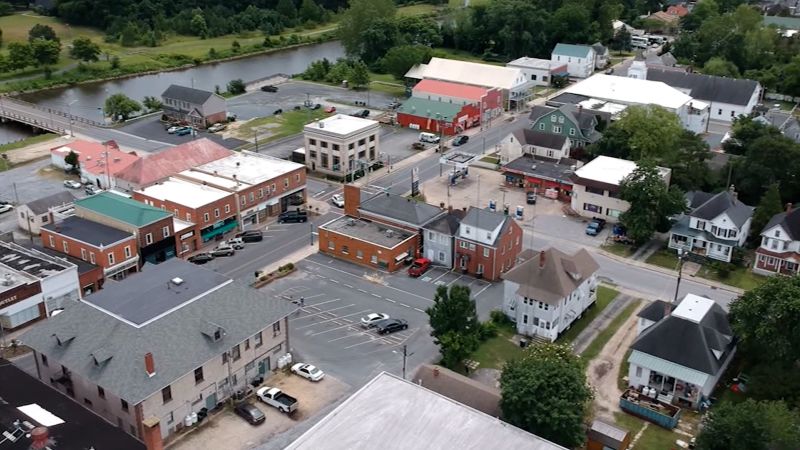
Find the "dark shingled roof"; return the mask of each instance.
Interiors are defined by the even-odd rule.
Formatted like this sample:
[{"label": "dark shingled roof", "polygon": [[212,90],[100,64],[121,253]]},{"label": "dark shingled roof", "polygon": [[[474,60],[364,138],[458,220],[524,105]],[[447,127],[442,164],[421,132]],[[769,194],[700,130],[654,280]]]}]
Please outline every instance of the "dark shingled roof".
[{"label": "dark shingled roof", "polygon": [[675,306],[669,302],[661,300],[655,300],[643,308],[637,315],[638,316],[654,322],[658,322],[665,316],[665,312],[667,308],[671,311]]},{"label": "dark shingled roof", "polygon": [[94,222],[75,216],[71,216],[58,223],[45,225],[41,227],[54,233],[69,237],[98,247],[110,245],[120,241],[126,238],[132,238],[133,234],[98,223]]},{"label": "dark shingled roof", "polygon": [[689,95],[699,100],[741,105],[747,105],[758,86],[758,82],[746,79],[738,79],[692,73],[688,73],[654,68],[648,68],[646,80],[663,82],[671,87],[690,90]]},{"label": "dark shingled roof", "polygon": [[[739,201],[733,193],[729,191],[723,191],[709,198],[691,211],[690,216],[706,220],[712,220],[721,214],[726,213],[736,226],[741,228],[744,224],[753,214],[754,208]],[[702,193],[704,196],[709,194]],[[695,200],[691,203],[697,203]]]},{"label": "dark shingled roof", "polygon": [[54,194],[37,199],[28,203],[27,206],[33,213],[39,215],[48,212],[50,208],[67,204],[74,202],[75,198],[69,191],[61,191]]},{"label": "dark shingled roof", "polygon": [[365,212],[406,223],[410,225],[421,227],[444,213],[441,209],[435,206],[422,202],[415,201],[401,196],[389,193],[380,193],[366,200],[362,200],[360,208]]},{"label": "dark shingled roof", "polygon": [[800,208],[796,208],[788,212],[784,212],[774,215],[765,227],[762,232],[767,230],[779,224],[789,235],[792,240],[800,240]]},{"label": "dark shingled roof", "polygon": [[559,181],[564,184],[572,185],[571,177],[574,173],[572,166],[577,165],[577,161],[570,159],[563,159],[559,162],[555,162],[551,160],[536,159],[528,155],[524,155],[503,166],[503,170],[513,173],[521,173],[529,176],[533,176],[554,181]]},{"label": "dark shingled roof", "polygon": [[591,99],[590,97],[578,94],[566,92],[547,100],[545,104],[552,106],[559,106],[563,104],[577,104],[585,100]]},{"label": "dark shingled roof", "polygon": [[173,84],[168,87],[162,94],[163,98],[175,99],[189,102],[190,104],[201,105],[210,97],[215,94],[211,92]]},{"label": "dark shingled roof", "polygon": [[529,145],[559,150],[563,148],[567,142],[567,137],[562,135],[539,132],[526,128],[516,130],[512,133],[522,145]]},{"label": "dark shingled roof", "polygon": [[447,212],[447,214],[431,222],[423,228],[452,236],[456,235],[462,219],[467,214],[462,210],[456,210],[458,209]]}]

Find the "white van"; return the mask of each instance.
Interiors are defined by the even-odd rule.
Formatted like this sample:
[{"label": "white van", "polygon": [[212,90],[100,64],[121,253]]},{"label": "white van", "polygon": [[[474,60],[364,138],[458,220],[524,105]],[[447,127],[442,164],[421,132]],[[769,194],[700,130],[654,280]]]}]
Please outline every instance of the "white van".
[{"label": "white van", "polygon": [[431,143],[435,143],[433,144],[439,143],[440,139],[439,136],[435,135],[436,134],[426,132],[422,132],[419,136],[419,141],[424,142]]}]

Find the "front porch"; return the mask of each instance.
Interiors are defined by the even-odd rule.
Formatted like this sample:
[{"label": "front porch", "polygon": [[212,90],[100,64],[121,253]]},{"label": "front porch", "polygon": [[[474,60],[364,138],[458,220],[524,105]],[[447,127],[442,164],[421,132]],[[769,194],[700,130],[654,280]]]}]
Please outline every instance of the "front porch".
[{"label": "front porch", "polygon": [[679,406],[695,409],[699,406],[700,396],[700,387],[687,381],[681,380],[672,376],[651,370],[647,387],[651,389],[655,389],[656,397],[659,401]]},{"label": "front porch", "polygon": [[759,249],[756,252],[757,257],[753,267],[753,272],[763,275],[771,275],[778,274],[790,276],[797,275],[800,271],[800,263],[794,258],[795,254],[789,254],[793,256],[786,257],[785,254],[781,256],[764,252]]},{"label": "front porch", "polygon": [[711,242],[688,234],[680,234],[672,231],[667,245],[670,249],[681,250],[697,255],[726,262],[730,262],[733,251],[733,246],[727,244]]}]

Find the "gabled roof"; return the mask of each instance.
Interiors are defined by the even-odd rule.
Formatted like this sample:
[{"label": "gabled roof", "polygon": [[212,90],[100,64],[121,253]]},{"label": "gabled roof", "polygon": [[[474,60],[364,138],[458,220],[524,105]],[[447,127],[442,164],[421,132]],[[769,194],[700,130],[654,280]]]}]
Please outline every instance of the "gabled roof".
[{"label": "gabled roof", "polygon": [[601,55],[607,53],[608,51],[607,47],[606,47],[602,44],[603,43],[597,42],[591,45],[591,46],[593,50],[594,50],[596,54]]},{"label": "gabled roof", "polygon": [[511,89],[526,81],[520,69],[506,67],[489,64],[456,60],[433,57],[427,65],[420,65],[419,71],[423,72],[414,75],[425,79],[435,79],[478,86],[491,87],[502,89]]},{"label": "gabled roof", "polygon": [[661,82],[675,88],[690,90],[689,96],[702,101],[709,101],[739,105],[747,105],[759,86],[759,82],[752,80],[731,78],[655,68],[648,68],[647,75],[647,80]]},{"label": "gabled roof", "polygon": [[586,108],[576,106],[578,105],[566,103],[556,108],[548,106],[536,105],[532,108],[529,118],[534,123],[542,117],[551,113],[556,110],[560,111],[566,117],[575,124],[583,131],[585,130],[594,131],[594,126],[599,116],[607,120],[611,117],[609,114],[596,111]]},{"label": "gabled roof", "polygon": [[470,207],[465,217],[461,220],[461,224],[465,226],[471,226],[478,229],[487,230],[493,230],[505,222],[508,217],[501,213],[475,207]]},{"label": "gabled roof", "polygon": [[188,142],[140,159],[116,174],[116,178],[127,181],[138,186],[146,186],[167,178],[185,170],[232,155],[234,152],[206,138],[202,138]]},{"label": "gabled roof", "polygon": [[424,229],[435,231],[449,236],[453,236],[457,234],[461,221],[466,213],[462,210],[456,210],[458,209],[450,211],[443,216],[425,225]]},{"label": "gabled roof", "polygon": [[399,221],[412,226],[421,227],[428,224],[430,221],[445,213],[440,208],[423,202],[419,202],[405,197],[389,193],[380,193],[366,200],[362,200],[359,209],[367,213]]},{"label": "gabled roof", "polygon": [[126,197],[117,194],[106,192],[105,192],[75,201],[76,206],[77,206],[137,227],[141,227],[171,216],[171,214],[166,211]]},{"label": "gabled roof", "polygon": [[692,101],[692,97],[671,86],[664,82],[650,80],[650,72],[648,69],[648,79],[644,80],[603,74],[596,74],[579,82],[567,87],[564,91],[569,93],[626,104],[652,104],[673,110],[678,109]]},{"label": "gabled roof", "polygon": [[772,109],[762,115],[755,118],[754,120],[764,124],[773,126],[777,128],[787,137],[799,143],[800,143],[800,120],[795,116],[786,111],[776,110]]},{"label": "gabled roof", "polygon": [[411,97],[404,102],[397,110],[397,112],[421,117],[426,117],[435,120],[441,119],[448,123],[454,120],[463,107],[462,105],[447,102],[443,102],[417,97]]},{"label": "gabled roof", "polygon": [[529,145],[560,150],[565,146],[568,140],[566,136],[535,131],[528,128],[525,128],[516,130],[512,133],[521,145]]},{"label": "gabled roof", "polygon": [[666,23],[670,23],[677,22],[680,18],[676,15],[672,15],[662,11],[657,11],[646,18],[653,20],[658,20]]},{"label": "gabled roof", "polygon": [[74,202],[75,198],[70,192],[65,190],[37,199],[26,204],[29,209],[35,214],[43,214],[47,212],[52,208],[58,206],[62,206]]},{"label": "gabled roof", "polygon": [[51,153],[64,158],[72,151],[78,155],[79,163],[82,171],[87,172],[103,177],[105,176],[107,170],[113,175],[115,175],[140,159],[135,152],[125,152],[119,149],[116,143],[112,141],[108,141],[104,144],[99,142],[93,142],[77,140],[62,146],[51,149]]},{"label": "gabled roof", "polygon": [[206,91],[183,86],[172,84],[162,93],[162,97],[165,98],[175,99],[187,102],[194,105],[203,105],[211,96],[216,95],[212,92]]},{"label": "gabled roof", "polygon": [[591,46],[585,45],[581,45],[558,43],[552,52],[552,54],[556,55],[560,55],[570,57],[588,58],[593,49]]},{"label": "gabled roof", "polygon": [[439,95],[476,101],[480,101],[481,98],[486,95],[489,90],[485,87],[473,86],[431,79],[423,79],[413,87],[413,91],[415,92]]},{"label": "gabled roof", "polygon": [[573,255],[569,255],[554,248],[549,248],[532,256],[502,275],[502,279],[519,284],[517,295],[530,298],[550,304],[554,304],[570,294],[582,283],[596,272],[600,268],[597,263],[584,248]]},{"label": "gabled roof", "polygon": [[[724,213],[732,220],[737,227],[741,228],[745,223],[753,214],[754,208],[743,203],[736,198],[735,194],[729,191],[723,191],[714,195],[703,202],[689,213],[690,216],[706,220],[712,220],[720,215]],[[704,195],[698,198],[701,199],[708,194]],[[698,203],[694,201],[690,203]]]},{"label": "gabled roof", "polygon": [[773,216],[761,232],[762,233],[775,226],[780,225],[792,240],[800,240],[800,208],[796,208],[788,212],[782,212]]},{"label": "gabled roof", "polygon": [[74,239],[94,246],[100,248],[119,242],[127,238],[133,238],[133,234],[113,228],[109,226],[88,220],[75,216],[69,216],[62,221],[57,223],[50,223],[42,226],[42,228],[54,233]]}]

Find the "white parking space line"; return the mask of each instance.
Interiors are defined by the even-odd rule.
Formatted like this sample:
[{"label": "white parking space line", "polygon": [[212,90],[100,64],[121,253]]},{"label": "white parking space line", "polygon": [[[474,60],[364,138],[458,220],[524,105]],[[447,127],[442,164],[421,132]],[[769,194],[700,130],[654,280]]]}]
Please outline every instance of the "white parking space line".
[{"label": "white parking space line", "polygon": [[425,311],[421,309],[414,307],[416,308],[412,308],[415,310],[419,312],[425,313]]},{"label": "white parking space line", "polygon": [[[299,330],[330,322],[339,323],[335,322],[349,316],[360,315],[371,310],[368,309],[364,310],[350,314],[341,316],[335,315],[334,317],[319,321],[314,322],[310,324],[299,327],[295,327],[295,330]],[[312,334],[312,336],[319,334],[322,334],[322,332]],[[342,326],[351,326],[349,323]],[[330,331],[338,328],[334,328],[326,331]]]},{"label": "white parking space line", "polygon": [[377,294],[374,293],[370,294],[374,297],[381,298],[381,296]]},{"label": "white parking space line", "polygon": [[312,197],[316,198],[322,195],[327,191],[325,190],[321,191],[320,191],[312,195]]},{"label": "white parking space line", "polygon": [[490,284],[488,284],[484,287],[474,295],[474,298],[476,298],[487,289],[492,285]]},{"label": "white parking space line", "polygon": [[408,305],[403,303],[398,303],[402,306],[408,308],[412,308]]},{"label": "white parking space line", "polygon": [[349,284],[343,283],[344,286],[351,289],[355,287]]},{"label": "white parking space line", "polygon": [[417,330],[409,330],[408,337],[398,333],[392,335],[384,336],[376,335],[378,336],[370,336],[370,340],[351,345],[343,348],[348,349],[375,342],[378,342],[390,345],[397,345],[401,344],[409,338]]},{"label": "white parking space line", "polygon": [[386,300],[393,303],[398,303],[394,300],[389,298],[385,298],[385,300]]},{"label": "white parking space line", "polygon": [[332,281],[331,282],[339,284],[340,283],[339,281],[332,278],[328,281]]},{"label": "white parking space line", "polygon": [[317,294],[309,296],[304,297],[305,299],[306,300],[307,300],[318,297],[326,295],[321,293],[319,294]]},{"label": "white parking space line", "polygon": [[337,327],[332,328],[322,331],[314,333],[313,333],[309,336],[316,336],[328,333],[332,331],[341,330],[339,329],[355,327],[354,326],[354,325],[348,323]]},{"label": "white parking space line", "polygon": [[358,288],[360,289],[357,289],[359,292],[364,293],[366,294],[367,292],[365,290]]},{"label": "white parking space line", "polygon": [[[307,259],[304,262],[318,266],[323,267],[329,270],[333,270],[344,274],[351,277],[357,278],[361,281],[361,276],[353,274],[343,270],[339,269]],[[432,298],[424,297],[414,293],[388,285],[384,285],[384,288],[389,289],[400,292],[407,295],[413,296],[431,303],[433,303]],[[359,289],[360,292],[366,293],[366,291]]]},{"label": "white parking space line", "polygon": [[462,278],[464,276],[457,276],[459,277],[453,280],[446,284],[449,286],[451,285]]},{"label": "white parking space line", "polygon": [[[317,303],[312,304],[314,305],[309,305],[306,309],[316,308],[316,309],[320,311],[322,310],[318,308],[321,304],[322,305],[342,300],[338,298],[336,299],[335,299],[324,301]],[[294,320],[296,319],[292,319],[290,320]]]},{"label": "white parking space line", "polygon": [[441,275],[433,280],[434,284],[435,283],[440,279],[449,273],[450,272],[444,271]]},{"label": "white parking space line", "polygon": [[355,304],[352,304],[348,305],[328,310],[321,310],[320,312],[303,316],[298,317],[290,319],[290,322],[293,321],[311,318],[326,313],[330,313],[331,311],[335,311],[341,309],[348,308],[352,306],[355,306]]},{"label": "white parking space line", "polygon": [[329,340],[328,343],[330,343],[349,338],[356,337],[361,337],[365,336],[372,337],[374,336],[367,330],[361,329],[357,329],[354,327],[353,331],[357,331],[355,332],[357,333],[349,334],[342,336]]}]

